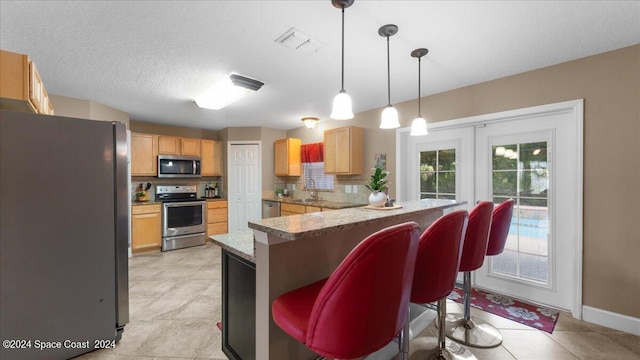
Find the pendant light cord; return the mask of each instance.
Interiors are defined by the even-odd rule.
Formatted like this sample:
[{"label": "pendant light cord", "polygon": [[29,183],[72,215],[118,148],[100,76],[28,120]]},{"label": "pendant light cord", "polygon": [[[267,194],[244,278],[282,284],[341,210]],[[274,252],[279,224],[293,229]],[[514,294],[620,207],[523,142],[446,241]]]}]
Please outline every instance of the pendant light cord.
[{"label": "pendant light cord", "polygon": [[419,56],[418,61],[419,68],[418,87],[418,102],[419,110],[418,117],[422,118],[421,113],[421,80],[420,82],[421,76],[421,59]]},{"label": "pendant light cord", "polygon": [[387,36],[387,60],[388,64],[387,68],[388,78],[388,106],[391,106],[390,97],[390,68],[389,41],[389,36]]},{"label": "pendant light cord", "polygon": [[345,30],[344,23],[344,5],[341,7],[342,11],[342,59],[341,70],[342,68],[341,79],[341,92],[344,92],[344,42],[344,34]]}]

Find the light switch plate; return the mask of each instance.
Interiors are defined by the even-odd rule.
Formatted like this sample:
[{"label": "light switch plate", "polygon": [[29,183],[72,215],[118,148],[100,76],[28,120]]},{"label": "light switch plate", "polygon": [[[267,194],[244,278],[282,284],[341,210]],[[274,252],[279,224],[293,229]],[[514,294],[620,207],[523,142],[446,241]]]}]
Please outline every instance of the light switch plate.
[{"label": "light switch plate", "polygon": [[354,193],[358,193],[358,185],[354,185],[352,186],[353,192]]},{"label": "light switch plate", "polygon": [[345,185],[345,193],[352,193],[352,186],[350,185]]}]

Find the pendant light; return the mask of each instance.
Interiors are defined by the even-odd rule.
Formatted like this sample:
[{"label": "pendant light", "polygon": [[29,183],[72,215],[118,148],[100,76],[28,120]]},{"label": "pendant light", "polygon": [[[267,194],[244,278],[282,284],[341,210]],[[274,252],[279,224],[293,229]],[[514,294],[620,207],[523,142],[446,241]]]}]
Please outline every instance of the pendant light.
[{"label": "pendant light", "polygon": [[383,26],[379,28],[378,34],[383,37],[386,37],[387,41],[387,64],[388,86],[388,104],[382,112],[381,117],[380,129],[392,129],[400,127],[397,110],[391,105],[390,96],[390,66],[389,43],[389,38],[397,33],[398,27],[392,24],[388,24]]},{"label": "pendant light", "polygon": [[418,82],[418,116],[413,120],[411,128],[410,136],[422,136],[428,134],[426,121],[421,115],[421,96],[420,92],[421,68],[421,58],[428,53],[428,49],[424,48],[420,48],[412,51],[411,56],[418,59],[418,67],[419,71]]},{"label": "pendant light", "polygon": [[333,100],[333,108],[330,117],[336,120],[348,120],[354,118],[354,115],[352,109],[352,102],[350,97],[346,92],[344,88],[344,9],[347,8],[353,4],[354,0],[332,0],[332,5],[337,8],[340,8],[342,12],[342,66],[341,89],[339,93]]}]

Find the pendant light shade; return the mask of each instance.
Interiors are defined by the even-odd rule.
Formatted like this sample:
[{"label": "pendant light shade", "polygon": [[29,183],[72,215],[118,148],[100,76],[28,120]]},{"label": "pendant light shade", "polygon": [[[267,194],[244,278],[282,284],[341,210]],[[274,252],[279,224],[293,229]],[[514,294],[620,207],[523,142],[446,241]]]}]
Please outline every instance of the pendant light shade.
[{"label": "pendant light shade", "polygon": [[382,111],[381,118],[380,129],[392,129],[400,127],[397,110],[393,106],[389,105]]},{"label": "pendant light shade", "polygon": [[428,133],[427,128],[427,124],[425,119],[421,117],[416,117],[412,122],[410,136],[420,136],[427,135]]},{"label": "pendant light shade", "polygon": [[397,110],[391,105],[390,96],[390,63],[389,38],[397,33],[398,27],[392,24],[388,24],[383,26],[379,28],[378,33],[381,37],[386,37],[387,43],[387,69],[388,91],[388,103],[386,108],[382,111],[381,118],[380,129],[392,129],[400,127]]},{"label": "pendant light shade", "polygon": [[344,9],[352,5],[355,0],[332,0],[332,5],[337,8],[340,8],[342,13],[342,42],[341,73],[341,89],[338,95],[334,98],[332,112],[330,116],[332,119],[339,120],[348,120],[354,118],[354,115],[352,109],[352,102],[350,97],[346,92],[344,88]]},{"label": "pendant light shade", "polygon": [[426,120],[422,117],[421,112],[421,88],[420,84],[421,78],[421,58],[428,53],[428,49],[424,48],[420,48],[412,51],[411,56],[418,59],[418,99],[417,97],[418,105],[418,116],[413,120],[411,129],[410,136],[423,136],[428,134]]},{"label": "pendant light shade", "polygon": [[354,115],[352,109],[352,102],[350,97],[345,90],[341,90],[334,98],[333,103],[333,109],[330,118],[337,120],[348,120],[354,118]]}]

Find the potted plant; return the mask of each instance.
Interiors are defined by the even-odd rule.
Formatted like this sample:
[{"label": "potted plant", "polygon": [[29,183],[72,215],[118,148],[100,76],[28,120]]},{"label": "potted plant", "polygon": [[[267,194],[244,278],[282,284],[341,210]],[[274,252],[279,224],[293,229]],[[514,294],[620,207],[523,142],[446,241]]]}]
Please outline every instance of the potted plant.
[{"label": "potted plant", "polygon": [[369,196],[369,202],[372,206],[381,207],[385,205],[387,196],[385,192],[384,192],[387,188],[387,181],[385,179],[389,172],[385,171],[381,168],[376,166],[374,169],[374,173],[371,175],[371,179],[369,183],[364,186],[372,192]]}]

